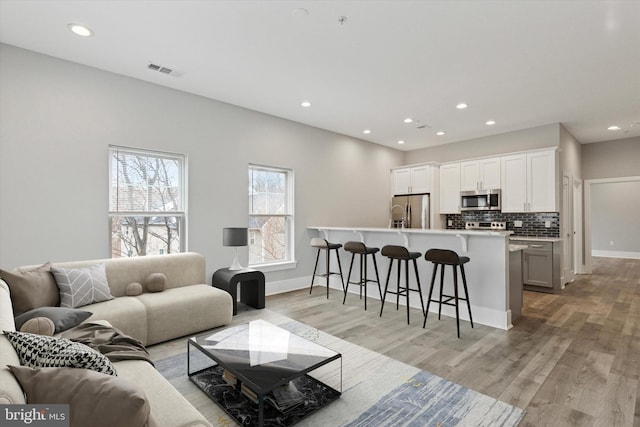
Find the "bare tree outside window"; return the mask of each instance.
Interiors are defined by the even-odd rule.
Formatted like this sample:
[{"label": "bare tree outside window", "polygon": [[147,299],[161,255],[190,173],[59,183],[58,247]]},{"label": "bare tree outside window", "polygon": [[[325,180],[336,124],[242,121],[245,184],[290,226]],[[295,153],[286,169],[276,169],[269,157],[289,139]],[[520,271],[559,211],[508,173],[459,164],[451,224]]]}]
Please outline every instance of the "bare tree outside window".
[{"label": "bare tree outside window", "polygon": [[123,257],[142,256],[150,254],[166,254],[184,251],[185,201],[184,171],[186,158],[182,155],[162,153],[117,147],[110,147],[110,206],[112,257]]},{"label": "bare tree outside window", "polygon": [[292,238],[293,220],[291,199],[293,180],[291,170],[249,165],[249,265],[266,264],[291,260],[292,256],[291,244]]}]

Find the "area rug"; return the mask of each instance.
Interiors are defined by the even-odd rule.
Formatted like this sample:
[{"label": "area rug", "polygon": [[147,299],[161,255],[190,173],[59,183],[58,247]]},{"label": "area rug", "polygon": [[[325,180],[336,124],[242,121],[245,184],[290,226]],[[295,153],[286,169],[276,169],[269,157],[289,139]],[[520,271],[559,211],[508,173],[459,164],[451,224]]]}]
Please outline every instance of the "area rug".
[{"label": "area rug", "polygon": [[[467,388],[427,372],[351,343],[271,311],[265,320],[342,354],[342,397],[304,419],[296,425],[315,427],[340,426],[359,427],[382,426],[433,427],[467,426],[516,426],[524,415],[523,410]],[[166,378],[209,419],[214,426],[232,426],[236,424],[226,413],[204,395],[186,376],[186,353],[181,353],[155,362],[158,370]],[[336,374],[328,371],[319,375],[327,375],[328,381],[336,382]]]}]

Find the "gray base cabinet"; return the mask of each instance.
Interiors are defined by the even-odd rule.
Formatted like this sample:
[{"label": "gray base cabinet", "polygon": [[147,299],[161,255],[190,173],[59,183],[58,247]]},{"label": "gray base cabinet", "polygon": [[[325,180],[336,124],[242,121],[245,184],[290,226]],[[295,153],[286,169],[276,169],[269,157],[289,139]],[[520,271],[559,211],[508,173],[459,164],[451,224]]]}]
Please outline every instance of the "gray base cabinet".
[{"label": "gray base cabinet", "polygon": [[509,308],[511,311],[511,318],[512,322],[520,318],[523,302],[522,266],[522,250],[516,250],[514,251],[510,251],[509,256]]},{"label": "gray base cabinet", "polygon": [[524,289],[538,291],[556,293],[561,287],[560,283],[561,279],[561,246],[560,242],[521,241],[520,243],[525,244],[529,247],[523,251],[522,258],[522,278]]}]

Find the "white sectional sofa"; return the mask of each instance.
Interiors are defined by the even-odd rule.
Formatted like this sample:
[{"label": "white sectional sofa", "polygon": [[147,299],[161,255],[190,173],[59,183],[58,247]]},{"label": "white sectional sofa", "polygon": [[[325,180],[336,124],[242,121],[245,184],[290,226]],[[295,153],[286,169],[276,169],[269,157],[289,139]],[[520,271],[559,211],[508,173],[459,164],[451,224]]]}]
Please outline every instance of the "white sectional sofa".
[{"label": "white sectional sofa", "polygon": [[[149,345],[188,335],[227,324],[231,321],[233,306],[231,296],[226,292],[205,284],[206,267],[204,257],[196,252],[168,255],[58,263],[51,265],[66,268],[81,268],[104,262],[109,287],[114,299],[84,306],[80,308],[94,314],[84,322],[106,321],[126,334],[138,339],[145,345]],[[114,363],[118,376],[127,379],[140,386],[149,401],[153,418],[158,425],[170,427],[191,426],[210,426],[209,422],[147,362],[136,360],[125,360]],[[0,404],[26,403],[20,386],[6,366],[20,364],[18,356],[6,336],[0,336]],[[127,286],[134,282],[143,283],[150,273],[162,273],[167,277],[164,291],[131,296],[126,295]],[[10,287],[0,279],[0,331],[15,331]],[[30,269],[29,265],[20,269]]]}]

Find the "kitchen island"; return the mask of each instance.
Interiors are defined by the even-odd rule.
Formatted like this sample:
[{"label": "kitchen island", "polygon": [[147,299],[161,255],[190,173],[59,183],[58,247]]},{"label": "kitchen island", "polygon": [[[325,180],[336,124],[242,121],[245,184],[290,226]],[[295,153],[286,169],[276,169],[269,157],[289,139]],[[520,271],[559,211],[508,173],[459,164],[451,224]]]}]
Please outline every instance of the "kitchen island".
[{"label": "kitchen island", "polygon": [[[343,244],[348,241],[360,241],[367,245],[381,248],[386,245],[399,245],[407,247],[411,251],[420,251],[423,255],[418,261],[419,274],[425,306],[432,274],[432,264],[424,260],[424,254],[429,249],[433,248],[453,250],[461,256],[468,256],[471,260],[465,266],[469,295],[474,322],[501,329],[509,329],[520,312],[521,299],[510,297],[512,293],[522,291],[516,289],[510,290],[509,271],[509,237],[512,232],[502,231],[449,230],[389,228],[369,228],[317,226],[308,228],[311,237],[320,237],[332,242]],[[384,289],[388,268],[388,258],[377,255],[381,284]],[[346,282],[350,255],[344,251],[340,251]],[[445,278],[445,293],[452,288],[452,270],[448,266]],[[442,314],[455,317],[454,307],[442,306]],[[368,295],[374,298],[378,295],[375,283],[369,285]],[[419,298],[411,297],[411,307],[420,308]],[[460,318],[468,321],[468,315],[463,305],[460,311]],[[395,287],[395,267],[388,287]],[[331,283],[332,288],[341,289],[339,280]],[[437,312],[438,308],[437,304],[431,304],[430,312]],[[439,286],[434,288],[434,298],[436,298]],[[353,287],[349,290],[359,291],[357,287]],[[410,280],[415,280],[412,273]]]}]

